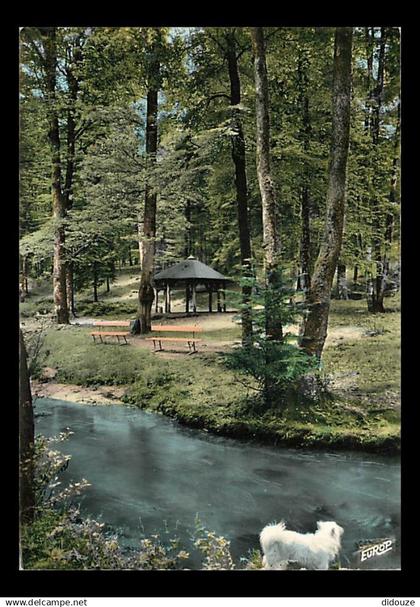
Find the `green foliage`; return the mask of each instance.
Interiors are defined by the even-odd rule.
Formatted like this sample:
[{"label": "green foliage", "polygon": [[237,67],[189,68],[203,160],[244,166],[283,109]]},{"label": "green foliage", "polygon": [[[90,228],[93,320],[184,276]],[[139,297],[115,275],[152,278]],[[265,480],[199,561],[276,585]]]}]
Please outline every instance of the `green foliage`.
[{"label": "green foliage", "polygon": [[218,536],[215,532],[210,531],[203,526],[197,516],[196,521],[194,537],[194,546],[205,556],[202,565],[202,569],[209,570],[231,570],[235,569],[234,562],[230,552],[230,542],[222,536]]},{"label": "green foliage", "polygon": [[284,402],[287,392],[299,379],[310,371],[316,371],[317,365],[315,361],[301,350],[296,343],[296,336],[286,331],[279,342],[266,333],[267,314],[276,319],[284,327],[295,322],[303,310],[302,306],[294,302],[294,291],[280,272],[274,285],[265,286],[258,283],[256,279],[252,278],[243,279],[241,283],[252,287],[252,295],[248,306],[252,314],[254,329],[253,342],[245,346],[238,347],[225,355],[227,367],[239,373],[238,380],[246,383],[246,376],[251,376],[264,399],[265,406],[269,407]]},{"label": "green foliage", "polygon": [[94,302],[82,300],[78,304],[78,311],[80,315],[91,317],[100,317],[108,315],[116,318],[125,317],[134,317],[136,312],[136,302],[116,302],[102,301]]}]

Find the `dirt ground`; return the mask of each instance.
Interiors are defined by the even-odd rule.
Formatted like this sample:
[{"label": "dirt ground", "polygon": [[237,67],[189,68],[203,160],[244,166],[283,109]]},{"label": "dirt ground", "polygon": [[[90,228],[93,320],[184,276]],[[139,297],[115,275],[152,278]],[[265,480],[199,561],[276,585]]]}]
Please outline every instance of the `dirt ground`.
[{"label": "dirt ground", "polygon": [[100,386],[97,388],[92,387],[88,388],[72,384],[57,383],[53,381],[48,381],[48,383],[43,383],[32,379],[31,386],[34,401],[38,398],[51,398],[76,402],[83,404],[95,404],[99,405],[122,404],[121,399],[127,389],[123,386]]},{"label": "dirt ground", "polygon": [[[183,325],[198,325],[203,331],[202,341],[197,344],[197,348],[199,352],[213,352],[224,351],[230,348],[234,345],[240,343],[240,339],[206,339],[204,334],[214,331],[220,331],[232,329],[236,324],[234,318],[238,313],[229,312],[225,313],[199,314],[196,316],[187,317],[183,315],[169,316],[163,319],[155,320],[154,324]],[[326,347],[333,346],[344,341],[352,341],[362,337],[364,330],[360,327],[351,325],[329,328],[326,343]],[[174,344],[168,343],[163,345],[165,350],[156,353],[163,358],[171,358],[178,356],[182,356],[188,352],[188,344]],[[142,337],[138,336],[129,336],[130,344],[136,347],[154,351],[153,342]],[[74,322],[81,325],[92,325],[95,319],[87,318],[79,318]],[[294,325],[287,328],[291,333],[298,334],[298,325]]]}]

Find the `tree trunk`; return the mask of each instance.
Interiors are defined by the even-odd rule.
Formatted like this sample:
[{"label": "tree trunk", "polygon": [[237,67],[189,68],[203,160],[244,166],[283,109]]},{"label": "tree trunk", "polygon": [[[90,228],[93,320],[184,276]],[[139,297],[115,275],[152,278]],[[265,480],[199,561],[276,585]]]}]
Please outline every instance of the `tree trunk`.
[{"label": "tree trunk", "polygon": [[184,212],[186,227],[185,236],[185,240],[184,257],[187,258],[192,254],[192,236],[191,232],[192,228],[191,221],[191,202],[187,199],[185,206]]},{"label": "tree trunk", "polygon": [[[310,177],[310,171],[306,163],[302,175],[301,198],[301,233],[300,250],[301,280],[300,285],[303,290],[306,299],[310,287],[311,277],[311,247],[310,224],[310,193],[309,189]],[[303,149],[306,155],[309,150],[311,131],[309,108],[308,85],[307,71],[309,66],[307,56],[302,52],[298,62],[298,80],[299,84],[302,122],[301,133],[301,137],[303,144]]]},{"label": "tree trunk", "polygon": [[[154,297],[153,277],[155,258],[156,214],[157,195],[152,189],[150,184],[146,184],[145,203],[143,222],[143,230],[141,246],[141,254],[142,260],[141,275],[139,291],[139,309],[138,316],[140,323],[140,333],[148,333],[151,329],[151,314]],[[146,152],[148,169],[151,169],[156,162],[157,139],[158,90],[149,90],[147,96]]]},{"label": "tree trunk", "polygon": [[[245,143],[239,106],[241,99],[241,87],[237,57],[237,46],[234,31],[228,31],[225,36],[227,45],[227,57],[230,86],[230,99],[232,122],[232,129],[235,133],[231,138],[231,150],[235,171],[235,180],[241,263],[243,278],[248,279],[252,278],[252,260],[251,243],[248,216],[248,194],[246,168]],[[252,343],[252,314],[251,301],[252,287],[248,285],[242,285],[242,306],[241,313],[242,345],[246,346]]]},{"label": "tree trunk", "polygon": [[34,420],[26,350],[24,342],[22,330],[19,328],[19,351],[20,357],[19,380],[20,384],[19,393],[19,489],[20,523],[27,523],[32,521],[34,516],[35,501],[33,469],[34,435]]},{"label": "tree trunk", "polygon": [[400,103],[399,101],[397,111],[397,120],[394,138],[393,160],[390,184],[389,200],[391,208],[386,217],[385,234],[384,270],[386,279],[388,278],[390,270],[389,261],[389,255],[393,239],[394,227],[394,214],[393,209],[397,204],[397,193],[398,171],[399,161],[400,139]]},{"label": "tree trunk", "polygon": [[354,266],[353,275],[353,284],[356,285],[358,280],[358,275],[359,269],[358,265],[356,265]]},{"label": "tree trunk", "polygon": [[76,316],[75,312],[74,289],[74,275],[73,262],[71,261],[67,264],[66,279],[67,306],[70,314],[74,317]]},{"label": "tree trunk", "polygon": [[373,94],[372,88],[373,76],[374,48],[374,35],[373,28],[365,27],[365,38],[366,60],[367,69],[366,76],[366,89],[368,92],[368,97],[365,109],[365,119],[364,123],[365,133],[369,132],[371,117],[372,94]]},{"label": "tree trunk", "polygon": [[65,234],[64,227],[62,222],[66,214],[65,201],[61,186],[61,179],[60,139],[56,94],[56,72],[57,64],[56,27],[43,28],[45,39],[45,64],[48,122],[48,137],[52,159],[52,201],[53,215],[56,225],[54,237],[53,288],[54,304],[57,324],[69,324],[69,315],[67,306],[66,283],[66,266],[64,254]]},{"label": "tree trunk", "polygon": [[[140,271],[143,266],[143,220],[139,218],[138,225],[137,223],[138,233],[138,237],[139,257],[139,261]],[[120,270],[121,268],[121,261],[120,259]]]},{"label": "tree trunk", "polygon": [[309,186],[305,185],[302,187],[301,200],[301,232],[300,251],[301,273],[301,287],[305,295],[305,299],[306,299],[311,283],[311,260],[310,255],[311,249],[310,226],[310,203],[308,187]]},{"label": "tree trunk", "polygon": [[332,283],[341,248],[345,210],[345,196],[346,172],[349,143],[351,82],[352,38],[352,28],[337,28],[335,36],[332,105],[332,130],[329,165],[329,178],[327,196],[326,220],[324,236],[313,274],[308,299],[309,311],[304,323],[301,346],[307,353],[321,357],[327,333]]},{"label": "tree trunk", "polygon": [[21,297],[23,297],[22,301],[24,300],[24,296],[29,294],[28,283],[28,257],[29,256],[25,255],[20,256],[21,268],[21,279],[20,283]]},{"label": "tree trunk", "polygon": [[276,194],[273,180],[271,175],[270,156],[270,135],[268,83],[265,50],[264,32],[262,27],[256,27],[251,29],[254,54],[256,101],[256,137],[257,159],[257,172],[262,201],[263,233],[264,263],[266,286],[265,319],[265,327],[267,338],[275,340],[282,340],[283,334],[281,319],[276,312],[277,306],[273,305],[273,293],[279,285],[280,242],[276,219]]},{"label": "tree trunk", "polygon": [[93,264],[93,300],[96,304],[98,301],[98,281],[97,264],[95,261]]},{"label": "tree trunk", "polygon": [[348,294],[348,290],[346,274],[346,265],[339,260],[337,264],[337,298],[340,300],[349,300]]},{"label": "tree trunk", "polygon": [[[382,239],[379,235],[381,231],[381,221],[379,215],[380,203],[376,198],[371,201],[374,219],[372,223],[373,230],[375,235],[372,241],[372,248],[373,258],[376,269],[376,278],[370,278],[371,282],[368,287],[368,310],[373,313],[384,313],[385,275],[385,266],[382,252],[383,246]],[[386,32],[385,28],[381,28],[381,36],[379,42],[379,49],[376,85],[373,90],[371,96],[372,100],[371,121],[371,138],[374,146],[379,145],[380,135],[380,128],[382,100],[384,81],[385,55],[386,41]]]}]

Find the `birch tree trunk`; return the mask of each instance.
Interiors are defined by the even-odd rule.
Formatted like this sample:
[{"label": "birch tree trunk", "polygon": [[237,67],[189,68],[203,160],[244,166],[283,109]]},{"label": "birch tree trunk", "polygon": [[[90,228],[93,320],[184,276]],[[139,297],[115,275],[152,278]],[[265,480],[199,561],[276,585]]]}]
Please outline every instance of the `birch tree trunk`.
[{"label": "birch tree trunk", "polygon": [[19,328],[19,382],[20,386],[19,393],[19,492],[20,522],[22,523],[33,521],[35,502],[33,475],[34,426],[34,421],[31,392],[27,361],[27,355],[22,330]]},{"label": "birch tree trunk", "polygon": [[255,81],[256,95],[256,136],[257,158],[257,172],[262,201],[263,233],[264,262],[265,266],[266,290],[265,314],[266,334],[269,339],[280,341],[283,337],[283,333],[281,319],[276,312],[277,308],[273,296],[279,281],[280,241],[276,218],[276,195],[275,188],[271,173],[270,148],[269,96],[265,49],[264,32],[262,27],[251,28],[251,33],[254,52]]},{"label": "birch tree trunk", "polygon": [[60,153],[60,139],[56,92],[56,75],[57,61],[56,28],[52,27],[43,28],[44,38],[47,105],[48,121],[48,137],[52,160],[52,199],[53,217],[56,223],[54,238],[53,285],[54,308],[58,324],[69,324],[69,318],[66,289],[66,266],[64,253],[65,239],[65,232],[63,222],[66,213],[64,196],[62,190],[61,160]]},{"label": "birch tree trunk", "polygon": [[332,106],[332,135],[330,152],[326,218],[324,235],[319,254],[315,266],[307,302],[309,309],[304,325],[301,341],[301,346],[307,353],[321,357],[327,333],[332,283],[341,248],[345,210],[345,193],[347,161],[349,145],[350,111],[352,42],[352,28],[337,28],[335,35]]},{"label": "birch tree trunk", "polygon": [[[237,47],[234,32],[229,31],[226,35],[228,68],[230,83],[230,104],[232,108],[232,129],[235,134],[231,137],[232,147],[232,157],[235,168],[235,179],[241,262],[243,278],[252,278],[251,251],[251,243],[248,216],[248,195],[245,152],[245,141],[239,107],[241,100],[241,86],[238,67],[237,54]],[[242,303],[241,318],[242,342],[244,346],[251,344],[253,331],[252,324],[251,299],[252,287],[248,285],[242,285]]]}]

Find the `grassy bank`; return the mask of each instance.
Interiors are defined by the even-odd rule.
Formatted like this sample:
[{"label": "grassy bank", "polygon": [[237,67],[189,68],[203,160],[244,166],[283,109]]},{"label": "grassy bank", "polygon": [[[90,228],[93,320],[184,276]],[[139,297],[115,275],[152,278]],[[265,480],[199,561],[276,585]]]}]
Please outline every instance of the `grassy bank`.
[{"label": "grassy bank", "polygon": [[[201,353],[194,357],[181,355],[172,359],[163,359],[151,352],[134,344],[127,347],[115,345],[95,346],[89,336],[89,329],[75,326],[48,329],[43,346],[43,365],[57,369],[56,381],[89,386],[118,384],[127,386],[125,400],[139,407],[167,415],[185,424],[224,435],[261,440],[273,444],[305,447],[359,449],[372,451],[395,452],[399,451],[399,313],[397,300],[394,311],[375,317],[367,315],[364,301],[336,302],[332,306],[330,333],[335,336],[325,351],[324,368],[330,391],[334,398],[315,405],[300,407],[290,405],[282,411],[274,406],[267,410],[261,410],[254,391],[246,389],[234,374],[225,367],[222,354],[217,352]],[[231,334],[238,330],[232,326]]]}]

